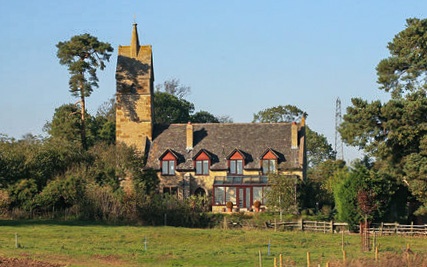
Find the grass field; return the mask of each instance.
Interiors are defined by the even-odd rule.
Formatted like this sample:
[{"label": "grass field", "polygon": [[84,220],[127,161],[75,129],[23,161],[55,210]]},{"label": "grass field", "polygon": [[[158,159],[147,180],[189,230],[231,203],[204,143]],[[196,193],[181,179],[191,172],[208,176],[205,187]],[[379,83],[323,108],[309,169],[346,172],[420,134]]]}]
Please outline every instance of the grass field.
[{"label": "grass field", "polygon": [[[338,261],[342,260],[342,236],[338,234],[331,234],[300,232],[275,232],[271,230],[252,230],[248,231],[240,229],[231,230],[213,229],[196,229],[163,227],[116,226],[78,222],[30,221],[18,221],[0,220],[0,256],[27,258],[72,266],[258,266],[258,261],[259,250],[262,254],[263,266],[273,266],[274,258],[282,254],[286,266],[306,266],[306,254],[310,252],[312,266],[325,266],[326,262]],[[425,253],[427,249],[427,238],[386,236],[377,238],[380,254],[391,253],[401,254],[408,244],[414,253]],[[345,250],[349,260],[359,258],[374,258],[374,252],[362,253],[360,247],[360,235],[344,235]],[[15,234],[18,234],[18,248],[16,248]],[[270,256],[267,255],[270,242]]]}]

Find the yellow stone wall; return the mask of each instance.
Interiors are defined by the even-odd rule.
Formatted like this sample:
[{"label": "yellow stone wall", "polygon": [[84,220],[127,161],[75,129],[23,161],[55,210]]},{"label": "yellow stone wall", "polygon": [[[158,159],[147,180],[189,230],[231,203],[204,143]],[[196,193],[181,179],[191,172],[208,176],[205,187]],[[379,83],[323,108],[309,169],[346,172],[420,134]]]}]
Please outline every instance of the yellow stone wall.
[{"label": "yellow stone wall", "polygon": [[[196,175],[194,171],[188,172],[182,172],[176,171],[174,176],[165,176],[161,175],[161,171],[159,170],[158,175],[160,182],[161,188],[161,192],[163,187],[176,187],[181,188],[182,182],[186,173],[191,175],[191,194],[193,194],[196,189],[200,187],[205,189],[208,197],[212,197],[212,191],[215,177],[227,176],[228,171],[210,171],[208,175]],[[260,175],[260,171],[254,170],[248,171],[244,170],[243,176],[255,176]],[[296,175],[302,178],[302,171],[287,171],[285,172],[281,172],[281,174],[286,175]]]},{"label": "yellow stone wall", "polygon": [[[120,46],[116,72],[117,89],[116,96],[116,143],[122,142],[130,146],[134,146],[139,152],[144,152],[146,147],[146,142],[152,140],[153,126],[153,84],[154,80],[152,68],[152,55],[151,46],[139,46],[139,42],[135,43],[131,43],[131,46]],[[138,39],[137,36],[133,36],[132,42]],[[134,30],[133,34],[136,34],[136,24]],[[136,54],[131,51],[138,51]]]}]

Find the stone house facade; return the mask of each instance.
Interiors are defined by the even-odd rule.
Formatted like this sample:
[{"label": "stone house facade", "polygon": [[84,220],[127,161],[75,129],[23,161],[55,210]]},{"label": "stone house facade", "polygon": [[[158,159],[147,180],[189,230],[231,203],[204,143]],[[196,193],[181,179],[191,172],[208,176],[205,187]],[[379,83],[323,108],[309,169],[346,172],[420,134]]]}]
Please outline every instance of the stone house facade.
[{"label": "stone house facade", "polygon": [[265,205],[265,192],[268,188],[268,174],[272,172],[282,174],[284,178],[293,177],[304,180],[306,165],[305,138],[305,119],[291,123],[196,123],[161,125],[153,125],[153,86],[154,76],[151,46],[140,46],[136,24],[134,24],[130,46],[120,46],[117,64],[116,78],[117,82],[116,133],[116,141],[135,146],[146,158],[144,168],[156,170],[160,181],[160,192],[174,194],[181,198],[185,198],[195,194],[207,196],[212,199],[212,211],[223,211],[228,200],[241,210],[252,210],[254,201],[258,200]]}]

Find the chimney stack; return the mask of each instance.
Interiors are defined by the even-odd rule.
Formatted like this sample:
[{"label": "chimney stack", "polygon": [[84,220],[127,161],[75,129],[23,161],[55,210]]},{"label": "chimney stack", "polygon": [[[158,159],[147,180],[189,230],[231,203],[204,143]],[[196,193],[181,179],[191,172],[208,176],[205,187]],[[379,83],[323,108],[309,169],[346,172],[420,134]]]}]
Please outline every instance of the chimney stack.
[{"label": "chimney stack", "polygon": [[296,122],[292,122],[291,129],[291,148],[293,149],[297,149],[298,147],[298,126]]},{"label": "chimney stack", "polygon": [[189,151],[193,149],[193,125],[189,121],[186,127],[186,147],[187,151]]}]

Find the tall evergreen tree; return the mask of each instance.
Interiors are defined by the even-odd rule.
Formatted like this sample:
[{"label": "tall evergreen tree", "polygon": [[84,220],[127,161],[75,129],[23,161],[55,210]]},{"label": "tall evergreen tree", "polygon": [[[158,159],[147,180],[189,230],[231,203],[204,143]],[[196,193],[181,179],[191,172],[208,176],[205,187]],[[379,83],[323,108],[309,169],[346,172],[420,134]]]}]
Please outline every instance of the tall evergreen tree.
[{"label": "tall evergreen tree", "polygon": [[108,62],[113,50],[112,46],[108,43],[104,42],[100,42],[97,38],[87,34],[73,36],[69,41],[60,42],[56,45],[58,49],[57,56],[60,60],[60,64],[68,66],[68,69],[71,76],[69,82],[70,92],[75,96],[80,98],[81,114],[81,121],[82,125],[81,130],[81,140],[83,149],[87,149],[86,136],[86,122],[85,117],[86,109],[85,98],[91,95],[94,87],[98,87],[97,69],[103,70],[105,67],[105,62]]},{"label": "tall evergreen tree", "polygon": [[427,72],[427,19],[408,18],[406,28],[397,34],[388,45],[390,56],[380,61],[377,67],[378,82],[381,90],[392,93],[389,101],[382,104],[380,100],[369,102],[359,98],[352,99],[352,106],[347,108],[347,113],[344,117],[344,121],[340,128],[341,137],[347,144],[357,146],[362,149],[368,154],[376,158],[376,167],[406,185],[422,204],[419,210],[420,214],[427,213],[427,182],[424,169],[427,161],[427,104],[427,84],[426,80]]}]

